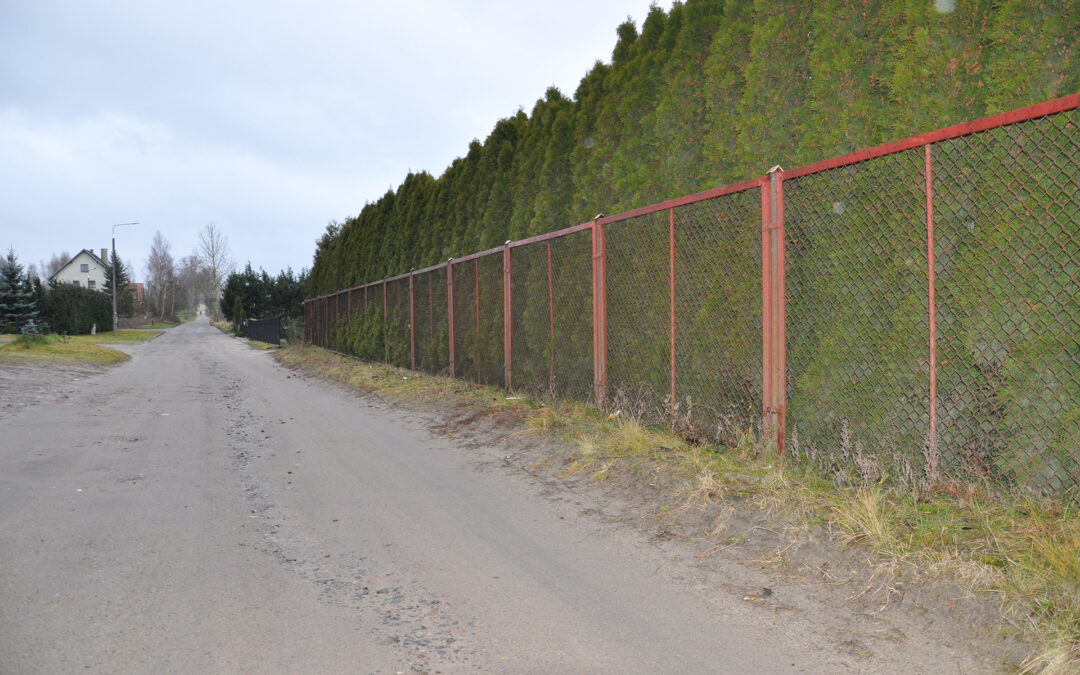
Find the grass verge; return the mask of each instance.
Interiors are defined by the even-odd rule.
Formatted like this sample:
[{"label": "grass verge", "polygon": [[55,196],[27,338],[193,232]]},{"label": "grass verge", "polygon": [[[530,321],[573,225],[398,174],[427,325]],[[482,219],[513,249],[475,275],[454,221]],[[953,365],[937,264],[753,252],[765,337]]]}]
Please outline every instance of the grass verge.
[{"label": "grass verge", "polygon": [[0,346],[0,362],[17,363],[55,363],[76,362],[108,365],[128,360],[129,356],[122,352],[85,341],[75,341],[54,336],[20,336],[12,342]]},{"label": "grass verge", "polygon": [[87,335],[69,336],[65,339],[74,344],[130,344],[143,342],[154,338],[161,334],[163,330],[122,330],[115,333],[111,332],[104,332],[93,335]]},{"label": "grass verge", "polygon": [[1080,512],[1075,505],[1060,501],[1001,496],[973,488],[946,493],[907,493],[872,484],[854,488],[838,488],[823,475],[765,452],[749,430],[735,447],[692,444],[672,433],[571,401],[540,402],[457,381],[359,361],[306,345],[293,345],[276,352],[282,364],[394,401],[412,404],[433,404],[478,416],[510,413],[521,421],[521,433],[549,435],[568,447],[570,455],[561,461],[561,476],[584,476],[597,481],[625,481],[640,477],[659,487],[661,513],[690,510],[754,508],[773,515],[782,539],[778,552],[812,529],[823,529],[835,544],[872,554],[886,575],[913,573],[926,584],[941,579],[960,582],[976,592],[994,594],[1000,603],[1003,630],[1017,633],[1033,648],[1018,670],[1030,673],[1080,673]]}]

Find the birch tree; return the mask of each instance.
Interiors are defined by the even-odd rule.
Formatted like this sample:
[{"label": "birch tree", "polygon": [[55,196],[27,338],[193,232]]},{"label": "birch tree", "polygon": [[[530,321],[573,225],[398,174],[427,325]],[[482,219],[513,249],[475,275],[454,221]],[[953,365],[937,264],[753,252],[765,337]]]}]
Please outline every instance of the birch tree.
[{"label": "birch tree", "polygon": [[161,235],[160,231],[156,231],[146,265],[147,279],[147,294],[151,313],[156,315],[160,319],[171,318],[169,303],[170,297],[175,291],[176,277],[175,263],[171,253],[171,244]]},{"label": "birch tree", "polygon": [[218,315],[221,289],[226,277],[233,272],[235,266],[230,256],[230,251],[227,236],[213,223],[208,223],[199,231],[199,251],[208,281],[208,296],[205,303],[213,314]]}]

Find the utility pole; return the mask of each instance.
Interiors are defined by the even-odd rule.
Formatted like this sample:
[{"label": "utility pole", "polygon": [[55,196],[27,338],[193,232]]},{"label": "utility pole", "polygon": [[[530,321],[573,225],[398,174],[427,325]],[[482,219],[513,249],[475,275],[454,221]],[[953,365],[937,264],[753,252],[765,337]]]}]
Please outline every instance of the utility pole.
[{"label": "utility pole", "polygon": [[112,273],[111,282],[112,292],[113,326],[113,332],[118,334],[117,285],[118,287],[118,279],[115,238],[115,228],[123,226],[138,225],[138,222],[114,224],[112,227]]}]

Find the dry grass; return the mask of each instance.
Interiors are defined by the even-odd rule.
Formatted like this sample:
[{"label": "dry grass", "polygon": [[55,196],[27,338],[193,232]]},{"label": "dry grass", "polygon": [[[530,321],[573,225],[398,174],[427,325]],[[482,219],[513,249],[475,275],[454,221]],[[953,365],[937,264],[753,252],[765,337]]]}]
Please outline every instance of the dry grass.
[{"label": "dry grass", "polygon": [[0,346],[0,361],[29,364],[66,363],[92,363],[108,365],[128,360],[129,356],[119,351],[84,341],[38,336],[23,336],[12,342]]},{"label": "dry grass", "polygon": [[66,338],[69,342],[76,344],[129,344],[145,342],[156,337],[161,334],[163,330],[122,330],[117,332],[102,332],[95,335],[86,335],[70,336]]},{"label": "dry grass", "polygon": [[850,543],[865,543],[876,552],[890,552],[897,527],[892,523],[886,500],[881,491],[876,489],[861,489],[852,497],[833,505],[836,523],[846,534],[845,542]]},{"label": "dry grass", "polygon": [[959,581],[978,591],[993,593],[1001,599],[1003,614],[1036,648],[1023,666],[1024,672],[1057,673],[1080,672],[1080,512],[1060,502],[993,496],[976,488],[944,494],[907,493],[876,486],[839,490],[830,477],[776,455],[758,441],[751,429],[741,434],[733,448],[693,444],[663,429],[650,427],[624,415],[607,415],[583,404],[566,401],[509,400],[500,390],[354,360],[308,346],[291,346],[275,354],[282,363],[397,401],[493,412],[510,409],[523,418],[522,434],[549,434],[564,441],[571,453],[560,474],[607,482],[644,476],[653,484],[663,485],[658,512],[719,508],[717,533],[729,515],[744,505],[775,516],[783,547],[816,525],[837,533],[837,544],[867,549],[881,561],[871,581],[887,591],[895,574],[917,568],[923,578],[939,576]]}]

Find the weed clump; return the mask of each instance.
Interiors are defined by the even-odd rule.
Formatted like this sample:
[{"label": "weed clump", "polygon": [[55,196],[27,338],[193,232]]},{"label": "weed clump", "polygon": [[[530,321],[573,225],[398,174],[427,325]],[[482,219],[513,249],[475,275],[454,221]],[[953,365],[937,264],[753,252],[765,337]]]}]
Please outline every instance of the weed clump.
[{"label": "weed clump", "polygon": [[19,334],[13,342],[14,347],[22,349],[31,349],[35,347],[40,347],[48,345],[51,341],[48,337],[38,334]]}]

